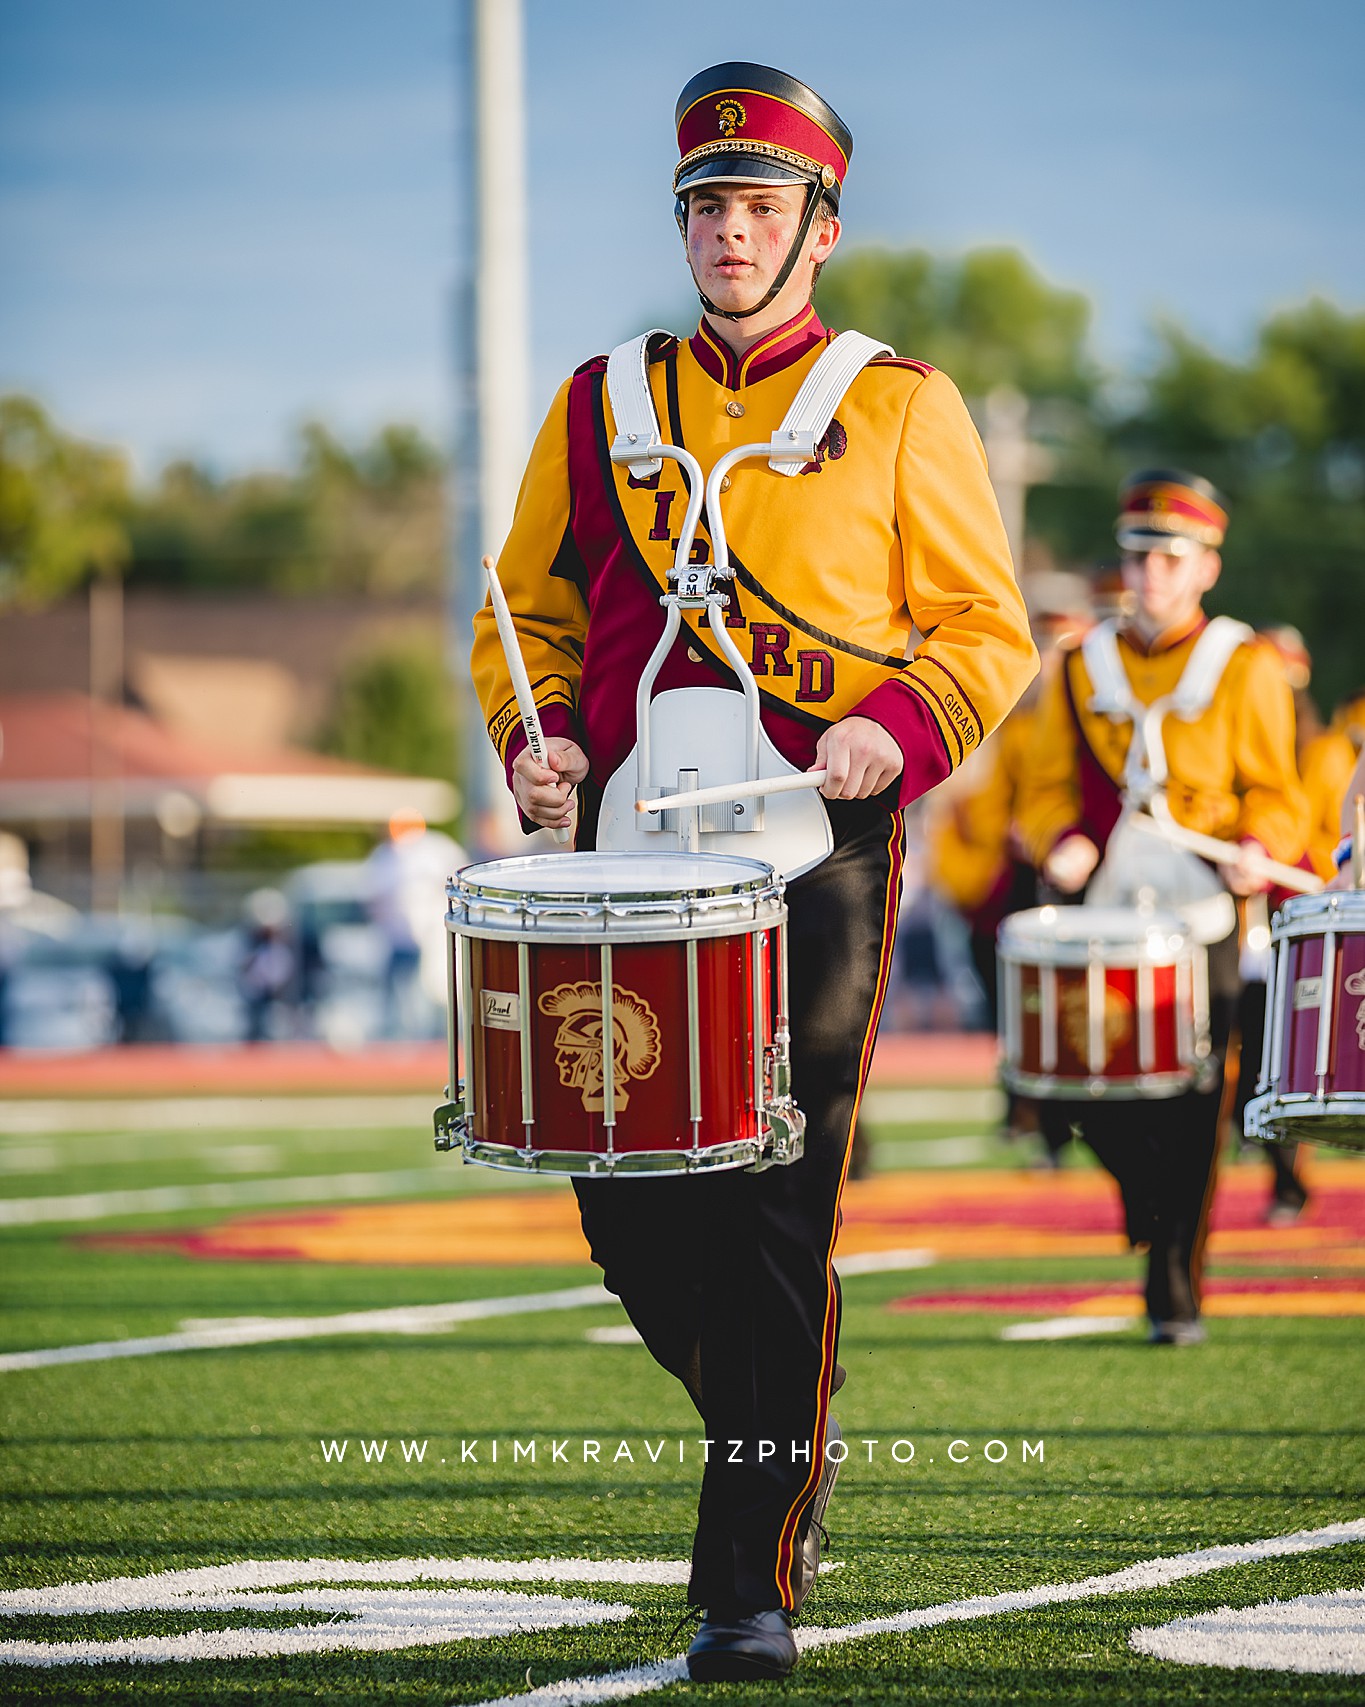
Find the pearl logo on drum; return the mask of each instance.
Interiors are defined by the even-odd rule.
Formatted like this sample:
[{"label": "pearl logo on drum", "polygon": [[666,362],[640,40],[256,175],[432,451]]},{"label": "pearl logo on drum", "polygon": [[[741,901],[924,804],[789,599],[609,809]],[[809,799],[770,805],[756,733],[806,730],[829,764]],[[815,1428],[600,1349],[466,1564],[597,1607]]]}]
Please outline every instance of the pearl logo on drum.
[{"label": "pearl logo on drum", "polygon": [[516,1032],[520,1030],[520,1000],[515,992],[482,990],[480,994],[482,1023],[485,1027]]},{"label": "pearl logo on drum", "polygon": [[[583,1107],[587,1112],[601,1112],[605,1107],[604,1064],[607,1051],[604,1033],[601,983],[581,982],[561,985],[539,997],[540,1012],[562,1020],[553,1042],[561,1086],[581,1091]],[[661,1056],[660,1028],[653,1010],[641,996],[618,986],[612,990],[612,1037],[610,1041],[616,1108],[624,1109],[629,1102],[628,1079],[647,1080],[656,1072]]]}]

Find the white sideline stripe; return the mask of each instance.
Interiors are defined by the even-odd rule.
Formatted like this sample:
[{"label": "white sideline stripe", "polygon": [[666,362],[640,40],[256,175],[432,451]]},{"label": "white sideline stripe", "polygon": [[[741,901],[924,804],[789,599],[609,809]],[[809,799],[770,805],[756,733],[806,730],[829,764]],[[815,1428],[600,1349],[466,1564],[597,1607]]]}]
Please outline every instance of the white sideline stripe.
[{"label": "white sideline stripe", "polygon": [[1059,1317],[1033,1322],[1011,1324],[1001,1330],[999,1338],[1006,1341],[1047,1341],[1119,1332],[1130,1329],[1136,1324],[1137,1318],[1130,1316],[1095,1316],[1091,1317]]},{"label": "white sideline stripe", "polygon": [[0,1354],[0,1373],[75,1363],[354,1334],[383,1333],[423,1334],[464,1322],[543,1311],[564,1310],[617,1302],[599,1283],[552,1292],[507,1296],[423,1306],[404,1306],[318,1317],[229,1318],[169,1334]]},{"label": "white sideline stripe", "polygon": [[1178,1618],[1163,1626],[1139,1628],[1130,1633],[1129,1644],[1134,1651],[1174,1663],[1320,1674],[1365,1674],[1365,1589],[1345,1589],[1236,1609],[1223,1607],[1211,1612]]},{"label": "white sideline stripe", "polygon": [[[847,1627],[798,1629],[794,1634],[799,1650],[808,1651],[879,1634],[899,1634],[946,1624],[1029,1610],[1048,1605],[1163,1587],[1170,1583],[1224,1568],[1365,1540],[1365,1518],[1248,1543],[1231,1544],[1143,1562],[1112,1573],[1063,1584],[1047,1584],[1028,1589],[966,1599],[861,1622]],[[680,1658],[544,1687],[479,1703],[476,1707],[591,1707],[597,1703],[629,1698],[687,1678],[685,1660]]]},{"label": "white sideline stripe", "polygon": [[996,1087],[967,1087],[956,1089],[873,1088],[866,1090],[859,1108],[870,1124],[916,1124],[957,1120],[980,1121],[999,1121],[1005,1110],[1004,1096]]},{"label": "white sideline stripe", "polygon": [[181,1130],[362,1128],[412,1124],[428,1125],[440,1098],[434,1093],[429,1096],[406,1095],[223,1097],[204,1097],[130,1100],[0,1100],[0,1135],[19,1136]]},{"label": "white sideline stripe", "polygon": [[324,1202],[401,1195],[449,1188],[459,1182],[458,1163],[447,1167],[274,1178],[0,1200],[0,1227],[109,1219],[135,1215],[283,1202]]},{"label": "white sideline stripe", "polygon": [[[358,1129],[416,1123],[425,1127],[440,1099],[437,1086],[430,1095],[373,1094],[352,1096],[284,1095],[253,1097],[206,1096],[147,1099],[0,1099],[0,1136],[35,1136],[150,1131],[253,1129]],[[1004,1101],[996,1088],[921,1089],[871,1088],[864,1093],[860,1108],[871,1124],[922,1124],[955,1120],[994,1121],[1003,1115]]]},{"label": "white sideline stripe", "polygon": [[354,1560],[331,1558],[245,1560],[219,1565],[183,1568],[150,1574],[0,1591],[0,1615],[89,1615],[186,1607],[203,1610],[211,1598],[307,1585],[360,1583],[394,1585],[426,1581],[582,1584],[685,1584],[689,1578],[690,1562],[656,1559],[610,1559],[536,1558],[515,1561],[474,1556],[461,1558],[424,1557],[390,1560]]}]

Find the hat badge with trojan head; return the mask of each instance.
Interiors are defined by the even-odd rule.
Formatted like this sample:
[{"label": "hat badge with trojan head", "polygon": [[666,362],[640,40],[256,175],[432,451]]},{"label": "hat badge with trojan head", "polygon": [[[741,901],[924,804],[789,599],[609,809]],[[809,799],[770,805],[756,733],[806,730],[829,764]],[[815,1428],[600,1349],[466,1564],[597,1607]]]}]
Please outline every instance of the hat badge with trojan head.
[{"label": "hat badge with trojan head", "polygon": [[744,105],[737,100],[729,99],[715,103],[719,117],[719,133],[726,137],[734,137],[739,127],[745,125],[747,114]]}]

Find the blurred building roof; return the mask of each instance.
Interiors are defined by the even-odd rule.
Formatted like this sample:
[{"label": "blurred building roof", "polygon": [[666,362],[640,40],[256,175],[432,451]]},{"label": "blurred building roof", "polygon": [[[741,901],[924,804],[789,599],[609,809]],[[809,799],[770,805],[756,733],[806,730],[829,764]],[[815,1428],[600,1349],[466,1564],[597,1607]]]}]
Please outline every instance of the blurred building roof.
[{"label": "blurred building roof", "polygon": [[405,777],[287,746],[266,747],[193,737],[170,729],[142,711],[125,706],[98,706],[86,695],[72,692],[0,694],[0,822],[27,823],[88,818],[93,787],[118,780],[126,817],[193,817],[239,824],[385,824],[397,812],[415,812],[430,822],[446,822],[457,808],[456,790],[441,779]]}]

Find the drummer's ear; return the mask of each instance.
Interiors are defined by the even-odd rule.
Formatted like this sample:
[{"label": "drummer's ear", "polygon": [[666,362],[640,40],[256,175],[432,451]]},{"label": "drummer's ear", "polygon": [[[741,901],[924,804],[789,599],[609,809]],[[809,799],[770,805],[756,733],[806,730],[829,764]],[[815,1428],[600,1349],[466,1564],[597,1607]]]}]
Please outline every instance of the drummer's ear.
[{"label": "drummer's ear", "polygon": [[1204,550],[1199,568],[1199,582],[1202,592],[1208,593],[1217,582],[1221,573],[1222,563],[1221,555],[1217,550],[1211,548]]}]

